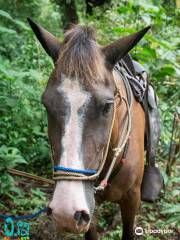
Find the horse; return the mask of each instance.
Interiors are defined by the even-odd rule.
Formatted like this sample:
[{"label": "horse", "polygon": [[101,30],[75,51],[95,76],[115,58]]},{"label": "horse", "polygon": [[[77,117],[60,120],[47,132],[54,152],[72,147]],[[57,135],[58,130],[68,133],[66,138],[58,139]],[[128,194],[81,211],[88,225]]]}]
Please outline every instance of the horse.
[{"label": "horse", "polygon": [[[57,167],[54,172],[54,178],[56,182],[52,198],[49,204],[49,208],[55,222],[57,229],[62,232],[68,232],[76,234],[85,233],[85,240],[97,240],[98,236],[93,218],[95,205],[107,201],[119,204],[121,211],[123,227],[122,240],[130,240],[134,238],[134,231],[133,229],[135,217],[140,205],[140,193],[141,185],[144,169],[144,146],[145,124],[145,115],[142,107],[132,94],[131,108],[129,111],[131,122],[128,137],[124,142],[128,143],[125,159],[122,159],[122,152],[118,151],[113,167],[111,164],[115,153],[119,146],[122,134],[122,129],[127,119],[128,97],[126,86],[121,76],[115,69],[117,62],[122,59],[126,60],[128,52],[136,45],[149,29],[149,26],[133,34],[121,38],[106,46],[102,46],[97,43],[94,31],[91,27],[87,26],[75,25],[65,33],[64,39],[61,43],[56,37],[29,18],[28,20],[33,31],[47,53],[52,59],[54,63],[54,68],[48,82],[45,90],[42,96],[42,102],[46,109],[48,120],[48,132],[49,140],[52,151],[53,164]],[[109,182],[102,182],[111,166],[111,174],[117,167],[121,164],[120,170],[112,177],[108,178]],[[97,182],[101,182],[100,186],[104,191],[95,191]]]}]

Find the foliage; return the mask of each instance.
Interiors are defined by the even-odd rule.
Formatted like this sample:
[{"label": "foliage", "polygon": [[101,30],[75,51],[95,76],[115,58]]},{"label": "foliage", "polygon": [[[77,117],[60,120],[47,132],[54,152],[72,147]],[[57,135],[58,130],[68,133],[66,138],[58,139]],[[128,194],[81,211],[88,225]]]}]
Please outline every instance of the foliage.
[{"label": "foliage", "polygon": [[[47,124],[46,115],[41,102],[41,96],[53,65],[36,40],[26,21],[27,15],[33,17],[53,33],[62,37],[59,8],[54,0],[14,1],[10,0],[4,1],[0,0],[0,16],[1,20],[0,27],[0,186],[0,194],[9,198],[16,203],[15,207],[20,210],[28,210],[46,203],[46,198],[39,189],[24,193],[17,188],[13,177],[8,174],[7,170],[14,167],[41,175],[48,175],[51,171],[51,163],[49,159],[49,149],[47,135]],[[166,180],[166,191],[164,197],[152,205],[142,204],[142,214],[139,218],[139,222],[145,227],[149,222],[154,226],[163,227],[167,225],[175,229],[179,218],[178,198],[179,194],[177,172],[173,170],[172,177],[168,177],[165,173],[165,166],[167,162],[171,134],[173,115],[179,104],[179,85],[178,80],[180,73],[178,62],[179,46],[179,9],[175,7],[174,1],[150,0],[146,1],[128,0],[115,0],[103,7],[95,8],[92,16],[85,17],[84,10],[84,2],[76,0],[80,23],[93,25],[96,29],[98,40],[101,44],[106,44],[122,36],[136,31],[147,25],[152,25],[151,30],[132,52],[132,57],[143,64],[148,71],[149,77],[155,88],[159,98],[159,106],[161,118],[161,140],[159,148],[159,164]],[[110,204],[105,205],[100,209],[101,215],[100,227],[109,232],[102,239],[118,239],[122,229],[117,225],[114,231],[109,228],[113,220],[112,216],[117,208]],[[5,205],[0,202],[0,208]]]},{"label": "foliage", "polygon": [[[0,126],[1,130],[0,135],[0,174],[0,181],[1,185],[0,194],[6,195],[12,197],[13,192],[20,193],[14,185],[13,178],[7,172],[8,169],[18,166],[22,171],[28,167],[23,167],[22,163],[28,163],[29,172],[35,172],[35,169],[40,168],[38,174],[48,174],[47,169],[50,169],[49,152],[47,137],[47,124],[44,111],[41,105],[41,99],[40,99],[45,83],[45,79],[47,79],[48,70],[46,67],[46,72],[40,71],[40,67],[43,67],[49,63],[49,60],[45,54],[43,63],[39,58],[38,54],[40,51],[38,46],[34,45],[33,35],[30,30],[27,24],[10,16],[10,14],[0,9],[0,15],[5,22],[3,26],[0,27],[1,43],[0,72],[0,89],[1,93],[0,100]],[[8,19],[10,27],[7,28],[5,24]],[[16,34],[20,30],[20,35]],[[42,167],[42,162],[44,162],[44,166]]]},{"label": "foliage", "polygon": [[150,31],[132,52],[132,57],[143,64],[148,71],[150,80],[153,84],[156,90],[159,100],[160,113],[162,122],[161,127],[162,134],[161,137],[161,153],[162,159],[166,156],[168,151],[171,126],[173,117],[172,115],[179,103],[179,96],[178,92],[179,86],[178,79],[180,76],[180,72],[178,62],[179,49],[178,47],[180,43],[178,34],[179,30],[177,17],[180,11],[172,9],[172,12],[167,12],[166,8],[163,8],[160,1],[153,5],[153,1],[120,1],[114,1],[114,5],[111,9],[106,11],[106,15],[101,9],[96,9],[94,16],[90,18],[89,22],[95,26],[97,30],[99,41],[104,44],[118,38],[121,34],[121,36],[131,33],[148,25],[152,26]]}]

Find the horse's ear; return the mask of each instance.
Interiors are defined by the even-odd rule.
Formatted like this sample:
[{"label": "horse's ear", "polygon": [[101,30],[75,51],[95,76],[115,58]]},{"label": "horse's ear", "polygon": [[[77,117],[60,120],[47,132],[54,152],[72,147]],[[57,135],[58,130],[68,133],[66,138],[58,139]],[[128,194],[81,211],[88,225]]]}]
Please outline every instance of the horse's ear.
[{"label": "horse's ear", "polygon": [[119,39],[114,42],[113,43],[106,46],[102,49],[105,56],[106,62],[108,67],[112,70],[115,64],[129,52],[141,39],[150,28],[150,26],[147,27],[133,34]]},{"label": "horse's ear", "polygon": [[34,22],[32,19],[28,18],[27,19],[31,27],[37,38],[47,53],[53,60],[55,62],[57,60],[59,53],[60,45],[61,45],[58,39],[49,32]]}]

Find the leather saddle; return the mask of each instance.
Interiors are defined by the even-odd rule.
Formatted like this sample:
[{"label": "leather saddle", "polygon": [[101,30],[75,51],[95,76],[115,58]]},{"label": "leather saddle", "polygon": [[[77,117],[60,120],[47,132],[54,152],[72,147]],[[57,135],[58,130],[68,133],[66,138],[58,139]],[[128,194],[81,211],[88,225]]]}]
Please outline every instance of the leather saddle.
[{"label": "leather saddle", "polygon": [[[160,193],[164,185],[163,178],[159,169],[157,166],[155,159],[156,159],[156,152],[160,136],[160,118],[157,105],[157,98],[154,89],[152,85],[148,80],[148,75],[145,69],[141,64],[136,61],[132,60],[131,56],[128,54],[122,59],[126,64],[134,77],[139,81],[140,86],[144,87],[144,92],[141,98],[137,98],[137,94],[135,94],[135,98],[140,102],[144,110],[145,114],[146,124],[145,139],[146,161],[143,178],[141,186],[141,198],[143,201],[152,202],[156,200]],[[137,84],[133,84],[132,81],[131,86],[133,93],[135,93],[135,88]]]}]

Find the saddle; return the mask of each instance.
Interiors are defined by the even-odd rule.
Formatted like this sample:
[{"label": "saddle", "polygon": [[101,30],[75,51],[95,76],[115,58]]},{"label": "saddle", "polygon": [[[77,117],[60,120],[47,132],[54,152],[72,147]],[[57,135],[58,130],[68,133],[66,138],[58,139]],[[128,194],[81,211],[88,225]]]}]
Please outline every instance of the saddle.
[{"label": "saddle", "polygon": [[160,192],[164,185],[163,178],[158,167],[156,163],[156,152],[160,136],[160,118],[158,110],[157,102],[157,98],[154,89],[152,85],[148,80],[148,75],[146,71],[142,65],[136,61],[132,60],[131,56],[128,53],[124,58],[117,63],[115,69],[119,71],[126,70],[126,76],[129,81],[131,88],[136,100],[140,102],[143,109],[144,109],[146,122],[145,137],[146,162],[144,170],[144,174],[141,186],[141,198],[143,201],[152,202],[157,199]]}]

